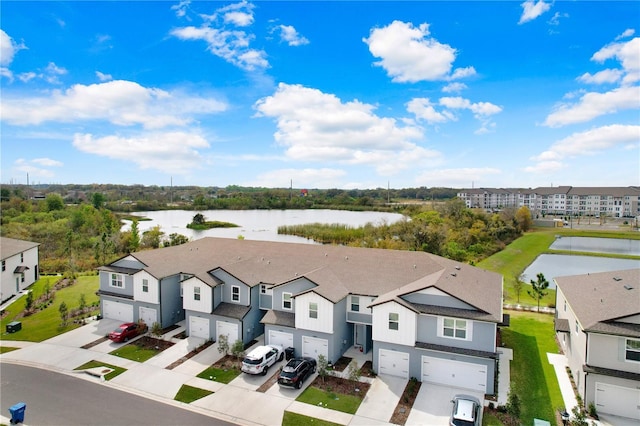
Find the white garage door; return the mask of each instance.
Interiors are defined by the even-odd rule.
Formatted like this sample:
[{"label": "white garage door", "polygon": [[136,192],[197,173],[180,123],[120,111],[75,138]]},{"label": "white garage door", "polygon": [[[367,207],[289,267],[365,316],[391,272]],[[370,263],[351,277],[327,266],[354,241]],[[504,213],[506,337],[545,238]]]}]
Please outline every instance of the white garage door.
[{"label": "white garage door", "polygon": [[208,341],[210,337],[209,326],[209,319],[207,318],[195,317],[197,316],[191,316],[189,322],[189,336],[202,338]]},{"label": "white garage door", "polygon": [[311,357],[317,359],[319,355],[323,355],[329,361],[333,361],[328,359],[328,340],[313,337],[303,336],[302,341],[302,357]]},{"label": "white garage door", "polygon": [[378,369],[380,374],[384,374],[409,379],[409,360],[410,358],[408,353],[381,349],[379,351]]},{"label": "white garage door", "polygon": [[226,335],[228,339],[229,346],[231,346],[239,339],[238,332],[238,324],[222,321],[217,321],[216,338],[221,335]]},{"label": "white garage door", "polygon": [[143,307],[139,307],[139,319],[142,320],[151,330],[151,328],[155,322],[158,322],[156,309]]},{"label": "white garage door", "polygon": [[293,347],[293,334],[274,330],[269,330],[269,344],[281,345],[284,348]]},{"label": "white garage door", "polygon": [[119,320],[123,322],[133,322],[133,305],[128,304],[115,301],[111,301],[105,300],[103,303],[103,312],[102,317],[108,319],[114,319]]},{"label": "white garage door", "polygon": [[486,393],[487,371],[487,367],[483,365],[452,360],[423,356],[422,359],[422,381],[478,391]]},{"label": "white garage door", "polygon": [[606,413],[629,418],[640,420],[640,389],[627,388],[613,385],[596,382],[596,388],[595,401],[597,412],[602,413]]}]

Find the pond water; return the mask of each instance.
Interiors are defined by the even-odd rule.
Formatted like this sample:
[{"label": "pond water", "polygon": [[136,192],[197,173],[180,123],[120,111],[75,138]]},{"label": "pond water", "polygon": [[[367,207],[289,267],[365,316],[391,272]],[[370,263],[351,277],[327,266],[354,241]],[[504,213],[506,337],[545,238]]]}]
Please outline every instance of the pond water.
[{"label": "pond water", "polygon": [[640,256],[640,240],[606,238],[584,237],[562,237],[556,239],[549,249],[587,252],[634,255]]},{"label": "pond water", "polygon": [[[366,211],[360,212],[337,210],[212,210],[200,211],[174,210],[164,210],[160,211],[136,212],[135,215],[151,219],[138,222],[138,227],[141,232],[148,230],[158,225],[165,234],[178,233],[193,239],[208,237],[236,238],[240,235],[249,240],[258,240],[305,243],[315,243],[305,238],[289,235],[281,235],[277,234],[277,227],[285,225],[295,225],[315,223],[332,224],[343,224],[354,227],[363,226],[369,223],[376,225],[398,222],[404,218],[402,214]],[[239,226],[234,228],[218,228],[200,231],[190,229],[186,227],[197,213],[203,214],[207,221],[218,221],[234,223]],[[130,229],[130,221],[125,221],[122,231]]]}]

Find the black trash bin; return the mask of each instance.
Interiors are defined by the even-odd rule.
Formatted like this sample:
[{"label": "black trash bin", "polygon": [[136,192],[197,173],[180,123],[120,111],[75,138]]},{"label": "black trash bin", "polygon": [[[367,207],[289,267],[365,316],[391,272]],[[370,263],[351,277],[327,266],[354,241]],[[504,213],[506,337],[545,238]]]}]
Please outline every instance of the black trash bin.
[{"label": "black trash bin", "polygon": [[26,408],[26,403],[22,402],[21,402],[14,405],[9,408],[9,411],[11,415],[10,422],[11,424],[15,424],[24,422],[24,415]]},{"label": "black trash bin", "polygon": [[286,360],[290,360],[290,359],[294,358],[295,350],[293,347],[289,347],[285,349],[285,354]]}]

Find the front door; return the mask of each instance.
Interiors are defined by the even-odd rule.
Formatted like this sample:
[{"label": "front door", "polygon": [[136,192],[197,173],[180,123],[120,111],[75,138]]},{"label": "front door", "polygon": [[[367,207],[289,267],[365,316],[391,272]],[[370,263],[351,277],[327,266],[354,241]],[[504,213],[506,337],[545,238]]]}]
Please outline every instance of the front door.
[{"label": "front door", "polygon": [[355,346],[357,346],[364,347],[366,338],[366,325],[362,324],[355,324],[355,336],[354,340],[355,342]]},{"label": "front door", "polygon": [[20,277],[16,277],[16,293],[19,293],[20,291]]}]

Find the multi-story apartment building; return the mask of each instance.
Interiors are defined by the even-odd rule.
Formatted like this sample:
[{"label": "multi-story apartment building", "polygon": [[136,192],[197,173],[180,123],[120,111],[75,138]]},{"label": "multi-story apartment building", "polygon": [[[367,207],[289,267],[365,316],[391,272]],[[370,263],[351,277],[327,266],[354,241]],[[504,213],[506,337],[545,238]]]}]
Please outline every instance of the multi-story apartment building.
[{"label": "multi-story apartment building", "polygon": [[582,187],[560,186],[558,187],[539,187],[534,189],[502,188],[484,188],[462,189],[457,195],[470,208],[482,208],[488,210],[526,206],[533,212],[543,214],[558,214],[563,215],[586,216],[631,217],[640,216],[640,187]]}]

